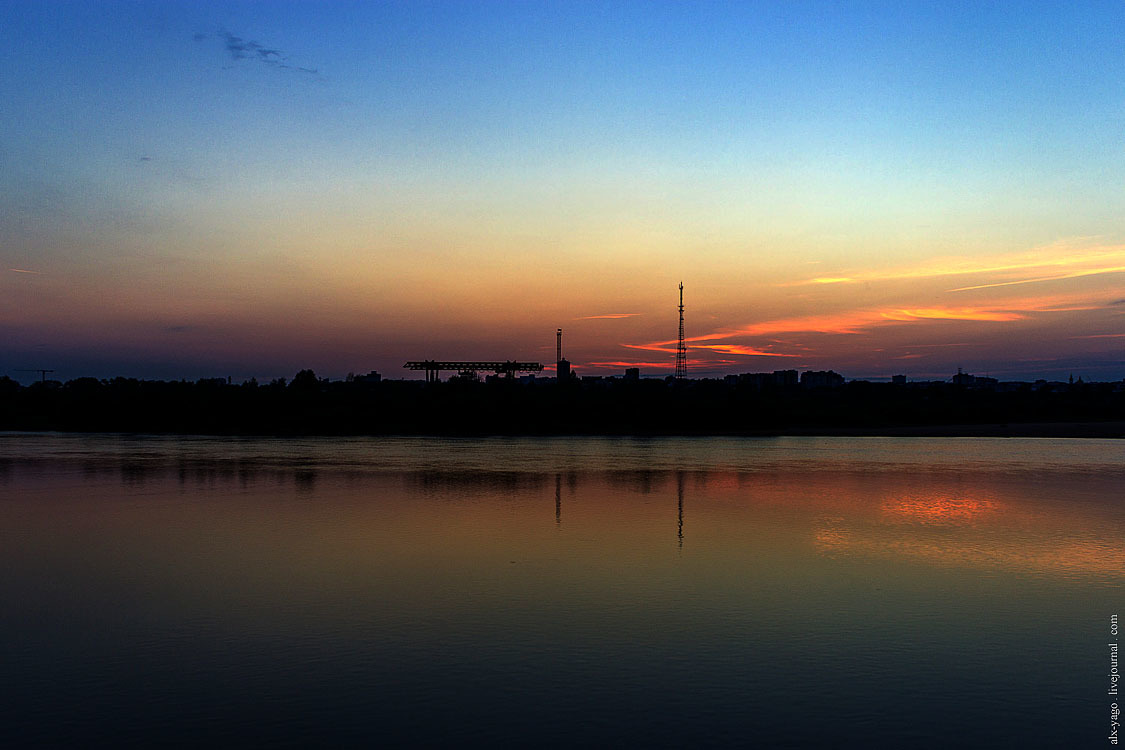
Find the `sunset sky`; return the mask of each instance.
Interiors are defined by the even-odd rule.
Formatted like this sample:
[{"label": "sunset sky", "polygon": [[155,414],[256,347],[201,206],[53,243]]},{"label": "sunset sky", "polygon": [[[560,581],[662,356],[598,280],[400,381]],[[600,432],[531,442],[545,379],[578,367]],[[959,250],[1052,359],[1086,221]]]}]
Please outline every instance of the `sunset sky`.
[{"label": "sunset sky", "polygon": [[0,0],[0,372],[30,383],[22,368],[53,368],[55,377],[289,377],[305,366],[333,379],[374,369],[391,378],[422,376],[401,368],[408,358],[554,360],[555,328],[564,328],[564,351],[580,374],[670,374],[674,367],[678,282],[683,281],[691,377],[791,369],[833,369],[850,378],[948,378],[957,368],[1010,380],[1077,377],[1118,381],[1125,372],[1125,3],[584,2],[59,2]]}]

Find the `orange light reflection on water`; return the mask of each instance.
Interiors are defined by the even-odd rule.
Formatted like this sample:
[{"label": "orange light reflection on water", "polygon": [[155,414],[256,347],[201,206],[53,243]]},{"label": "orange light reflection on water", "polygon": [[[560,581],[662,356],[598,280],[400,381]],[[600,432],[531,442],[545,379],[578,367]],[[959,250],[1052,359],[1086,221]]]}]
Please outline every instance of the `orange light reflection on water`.
[{"label": "orange light reflection on water", "polygon": [[887,523],[960,524],[980,523],[983,516],[1003,511],[1002,505],[995,500],[990,498],[969,496],[962,494],[941,492],[933,494],[907,495],[886,499],[881,506],[881,511]]}]

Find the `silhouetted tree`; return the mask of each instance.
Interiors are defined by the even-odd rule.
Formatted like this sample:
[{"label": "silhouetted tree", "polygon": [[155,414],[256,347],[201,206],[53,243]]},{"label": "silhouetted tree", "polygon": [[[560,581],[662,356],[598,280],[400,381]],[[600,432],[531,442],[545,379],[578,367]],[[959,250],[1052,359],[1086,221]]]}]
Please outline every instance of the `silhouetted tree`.
[{"label": "silhouetted tree", "polygon": [[20,386],[19,382],[7,376],[0,376],[0,394],[13,394],[20,390]]},{"label": "silhouetted tree", "polygon": [[309,369],[303,369],[296,374],[289,387],[296,390],[307,391],[317,390],[319,382],[313,370]]}]

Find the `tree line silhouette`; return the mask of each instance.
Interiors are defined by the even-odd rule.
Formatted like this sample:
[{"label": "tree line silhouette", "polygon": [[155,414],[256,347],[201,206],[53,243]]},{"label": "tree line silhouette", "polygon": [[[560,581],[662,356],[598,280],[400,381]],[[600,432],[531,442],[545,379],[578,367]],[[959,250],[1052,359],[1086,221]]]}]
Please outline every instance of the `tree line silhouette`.
[{"label": "tree line silhouette", "polygon": [[1059,434],[1125,436],[1125,388],[1122,383],[1018,384],[1000,391],[942,382],[900,384],[853,381],[833,387],[768,386],[744,378],[683,380],[584,378],[561,384],[545,378],[529,382],[499,378],[485,382],[456,378],[437,383],[359,378],[332,382],[318,378],[312,370],[301,370],[289,381],[231,383],[226,380],[170,381],[80,378],[66,382],[48,381],[25,386],[7,377],[0,377],[0,429],[218,434],[502,434],[525,435],[572,434],[686,435],[697,434]]}]

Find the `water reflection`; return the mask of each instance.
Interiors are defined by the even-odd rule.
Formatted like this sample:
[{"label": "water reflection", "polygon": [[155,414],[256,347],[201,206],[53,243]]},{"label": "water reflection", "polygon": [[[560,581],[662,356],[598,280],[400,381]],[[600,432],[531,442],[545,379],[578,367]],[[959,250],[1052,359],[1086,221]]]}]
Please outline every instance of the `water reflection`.
[{"label": "water reflection", "polygon": [[[246,744],[514,745],[533,737],[561,746],[597,743],[663,746],[759,742],[766,746],[936,746],[954,719],[970,746],[1068,746],[1066,728],[1091,726],[1088,678],[1074,665],[1089,663],[1094,624],[1120,604],[1125,476],[1115,445],[1043,442],[925,443],[933,462],[893,441],[481,441],[241,441],[57,437],[16,446],[0,437],[0,599],[8,603],[0,622],[7,678],[20,687],[0,710],[6,729],[31,744],[108,744],[128,726],[133,744],[157,744],[174,725],[187,745],[232,738]],[[685,545],[685,504],[691,491],[692,545]],[[670,543],[674,491],[676,544]]]},{"label": "water reflection", "polygon": [[540,488],[550,480],[544,475],[509,472],[422,471],[415,471],[407,475],[409,482],[418,489],[430,492],[441,492],[454,491],[473,494],[516,493]]},{"label": "water reflection", "polygon": [[677,506],[678,510],[677,527],[677,532],[678,548],[682,549],[683,545],[683,518],[684,496],[684,477],[683,472],[677,472]]},{"label": "water reflection", "polygon": [[844,555],[898,560],[995,572],[999,570],[1074,578],[1125,577],[1125,559],[1115,553],[1116,537],[1125,527],[1108,495],[1093,504],[1074,502],[1075,487],[1070,478],[1048,483],[1040,476],[1005,488],[979,492],[959,487],[891,493],[871,511],[857,507],[848,515],[821,516],[813,533],[817,550],[836,558]]},{"label": "water reflection", "polygon": [[307,468],[295,469],[293,475],[295,487],[298,493],[307,495],[312,493],[316,488],[318,472],[312,469]]},{"label": "water reflection", "polygon": [[612,486],[620,488],[643,495],[649,495],[661,491],[674,472],[669,471],[642,469],[634,469],[630,470],[615,470],[605,473],[605,481]]},{"label": "water reflection", "polygon": [[998,502],[992,498],[967,495],[962,492],[931,493],[891,497],[883,502],[882,511],[888,522],[935,524],[953,524],[966,525],[980,522],[985,515],[999,511]]}]

